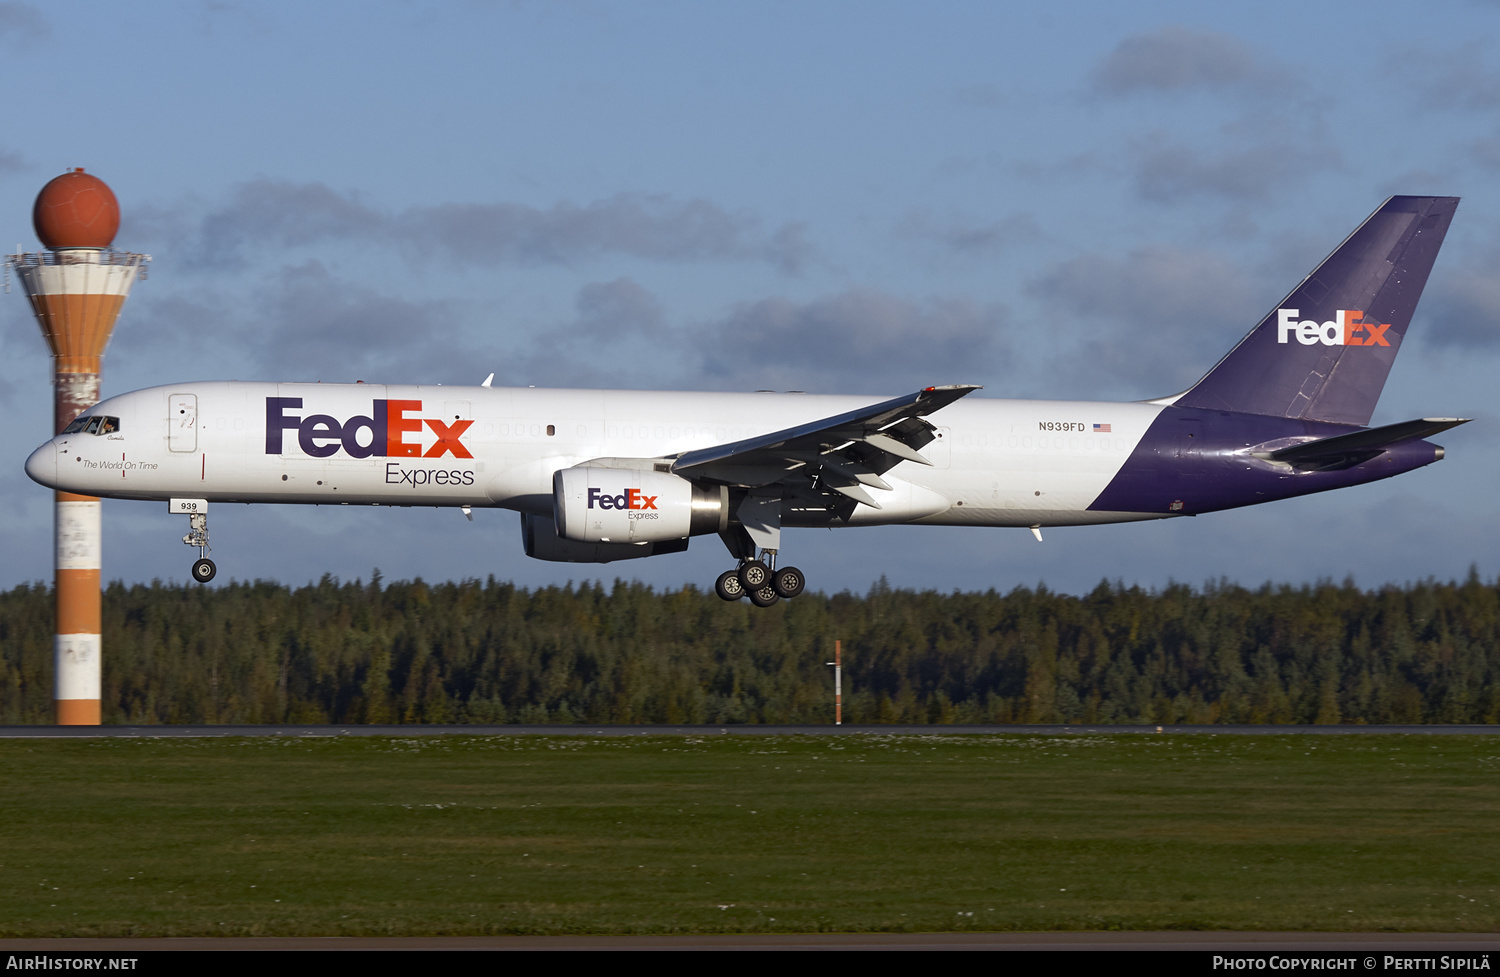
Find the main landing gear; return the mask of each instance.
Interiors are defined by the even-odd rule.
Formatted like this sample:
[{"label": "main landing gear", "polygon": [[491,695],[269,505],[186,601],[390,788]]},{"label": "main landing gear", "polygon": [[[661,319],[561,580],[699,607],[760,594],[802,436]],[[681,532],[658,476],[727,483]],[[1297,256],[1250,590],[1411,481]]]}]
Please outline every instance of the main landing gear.
[{"label": "main landing gear", "polygon": [[775,568],[780,536],[781,498],[779,490],[751,490],[736,506],[737,519],[719,534],[737,564],[736,568],[719,575],[714,588],[719,597],[731,602],[747,596],[757,607],[769,607],[780,600],[794,598],[804,590],[805,576],[796,567]]},{"label": "main landing gear", "polygon": [[769,607],[783,598],[790,599],[799,595],[805,587],[805,578],[800,570],[794,567],[775,568],[776,550],[762,549],[757,559],[742,559],[737,567],[720,575],[715,583],[715,592],[724,600],[733,602],[747,596],[758,607]]}]

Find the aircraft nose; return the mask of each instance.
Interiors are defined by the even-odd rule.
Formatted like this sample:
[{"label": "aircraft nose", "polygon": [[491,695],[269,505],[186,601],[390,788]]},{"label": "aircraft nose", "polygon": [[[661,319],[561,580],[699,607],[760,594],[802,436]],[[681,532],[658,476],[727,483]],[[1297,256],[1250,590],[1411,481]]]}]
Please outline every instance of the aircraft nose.
[{"label": "aircraft nose", "polygon": [[48,441],[32,452],[25,464],[26,473],[35,481],[49,488],[55,488],[57,481],[57,449],[54,442]]}]

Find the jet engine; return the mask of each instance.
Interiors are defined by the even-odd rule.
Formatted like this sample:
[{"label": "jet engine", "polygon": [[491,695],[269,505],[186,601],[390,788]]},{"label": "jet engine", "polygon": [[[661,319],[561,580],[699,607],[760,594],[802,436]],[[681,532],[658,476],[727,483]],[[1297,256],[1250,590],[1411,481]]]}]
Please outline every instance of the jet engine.
[{"label": "jet engine", "polygon": [[723,531],[729,524],[728,488],[721,486],[700,486],[666,471],[580,466],[557,471],[553,478],[555,527],[558,538],[590,543],[656,543]]},{"label": "jet engine", "polygon": [[559,537],[556,533],[552,517],[521,513],[524,552],[529,557],[546,561],[580,563],[603,563],[685,551],[690,541],[686,538],[647,543],[583,543]]}]

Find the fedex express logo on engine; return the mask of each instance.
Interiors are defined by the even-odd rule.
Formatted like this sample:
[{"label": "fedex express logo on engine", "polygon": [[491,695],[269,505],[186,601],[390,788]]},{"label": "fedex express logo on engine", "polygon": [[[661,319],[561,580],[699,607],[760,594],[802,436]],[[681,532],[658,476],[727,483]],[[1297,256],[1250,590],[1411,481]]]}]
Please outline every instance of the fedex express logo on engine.
[{"label": "fedex express logo on engine", "polygon": [[[304,454],[319,458],[329,457],[342,450],[352,458],[384,457],[437,458],[447,454],[466,459],[474,457],[460,439],[474,422],[470,420],[455,420],[451,424],[436,418],[408,417],[423,410],[420,400],[373,400],[371,414],[354,416],[342,421],[328,414],[313,414],[302,417],[287,413],[303,406],[303,398],[266,397],[266,455],[284,454],[285,432],[295,431],[298,445]],[[420,439],[424,424],[438,439],[424,453]]]},{"label": "fedex express logo on engine", "polygon": [[1299,309],[1277,309],[1278,342],[1285,345],[1293,335],[1301,345],[1313,345],[1320,343],[1326,346],[1391,346],[1385,334],[1390,327],[1389,323],[1382,324],[1363,322],[1364,312],[1360,310],[1337,310],[1335,320],[1319,323],[1313,320],[1298,320]]},{"label": "fedex express logo on engine", "polygon": [[646,496],[639,489],[631,488],[619,495],[608,495],[598,488],[589,488],[588,493],[588,508],[627,510],[656,510],[656,499],[660,496]]}]

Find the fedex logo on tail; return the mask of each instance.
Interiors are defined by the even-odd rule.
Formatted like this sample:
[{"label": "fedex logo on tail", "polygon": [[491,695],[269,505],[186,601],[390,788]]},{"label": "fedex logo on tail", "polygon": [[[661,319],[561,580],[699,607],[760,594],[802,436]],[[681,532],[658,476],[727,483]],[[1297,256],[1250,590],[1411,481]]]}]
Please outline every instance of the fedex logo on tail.
[{"label": "fedex logo on tail", "polygon": [[655,510],[657,496],[645,496],[639,489],[631,488],[619,495],[608,495],[598,488],[590,488],[588,492],[588,508],[627,510]]},{"label": "fedex logo on tail", "polygon": [[[266,454],[276,455],[284,453],[284,434],[295,430],[299,447],[304,454],[319,458],[329,457],[342,450],[352,458],[384,457],[437,458],[449,453],[457,458],[473,458],[460,439],[474,421],[458,419],[449,424],[440,419],[406,416],[423,411],[420,400],[373,400],[371,415],[357,415],[342,421],[328,414],[312,414],[305,417],[289,415],[287,411],[302,408],[303,398],[266,397]],[[424,424],[438,439],[424,453],[420,439]]]},{"label": "fedex logo on tail", "polygon": [[1293,335],[1301,345],[1313,345],[1320,343],[1326,346],[1391,346],[1385,334],[1390,327],[1389,323],[1380,324],[1362,321],[1365,313],[1360,310],[1337,310],[1335,320],[1319,323],[1313,320],[1298,320],[1299,309],[1277,309],[1278,342],[1285,345]]}]

